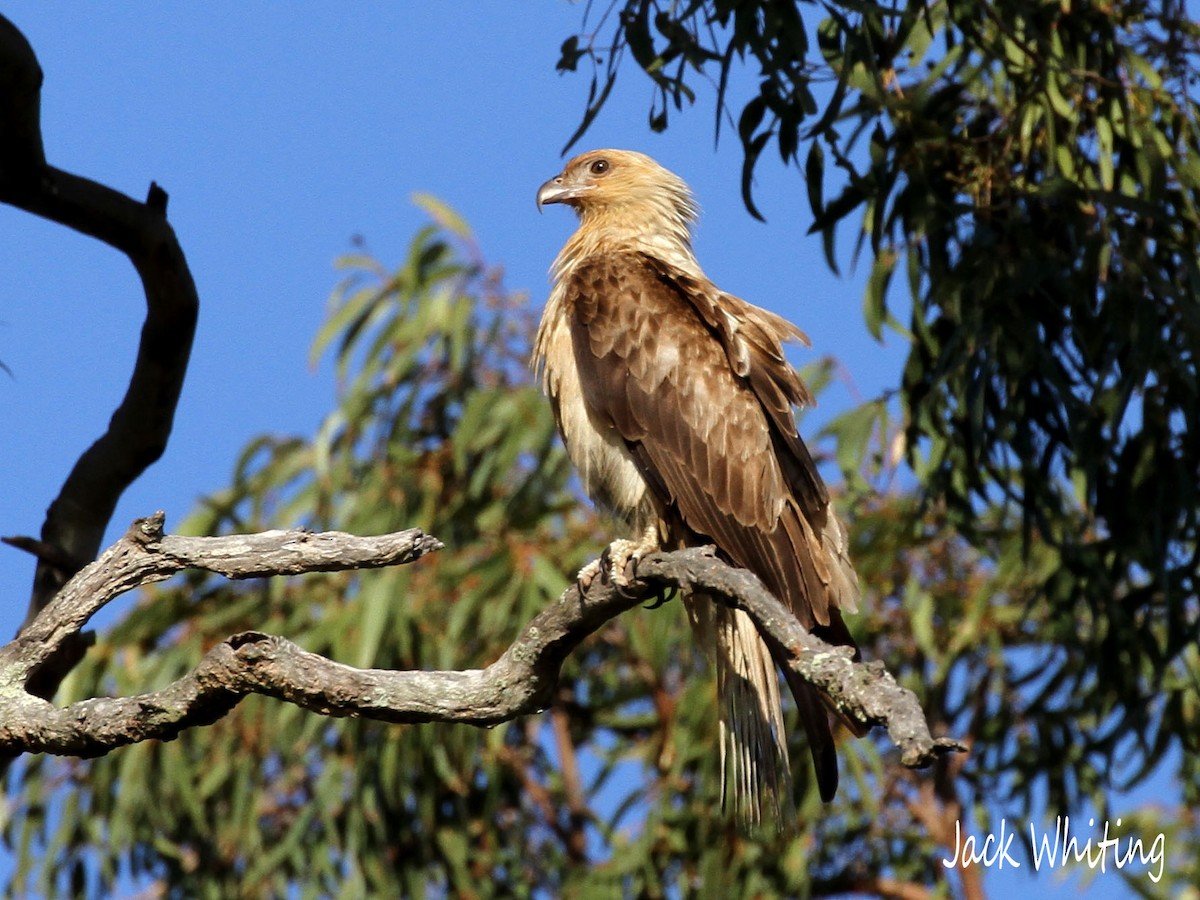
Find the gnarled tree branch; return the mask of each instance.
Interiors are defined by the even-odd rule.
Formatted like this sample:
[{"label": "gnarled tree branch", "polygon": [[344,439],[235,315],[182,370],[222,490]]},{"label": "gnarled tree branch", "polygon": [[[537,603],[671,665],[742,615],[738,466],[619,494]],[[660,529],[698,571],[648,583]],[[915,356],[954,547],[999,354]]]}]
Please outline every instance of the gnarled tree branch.
[{"label": "gnarled tree branch", "polygon": [[162,580],[186,568],[201,568],[235,578],[389,566],[409,562],[442,546],[417,529],[374,537],[295,531],[199,538],[162,535],[162,514],[135,523],[124,537],[69,582],[63,590],[10,644],[0,649],[0,748],[82,756],[101,755],[116,747],[149,739],[171,739],[184,729],[216,721],[250,693],[264,694],[325,715],[366,717],[393,722],[457,722],[488,727],[550,706],[563,662],[572,650],[610,619],[668,588],[703,591],[747,610],[766,637],[784,648],[796,673],[825,691],[843,712],[868,725],[885,725],[906,766],[928,765],[939,753],[962,747],[957,742],[932,738],[914,695],[897,684],[880,664],[853,663],[847,652],[812,637],[751,573],[729,567],[705,548],[655,554],[641,560],[632,589],[619,591],[600,578],[584,593],[575,585],[529,623],[500,658],[485,669],[458,671],[399,671],[353,668],[306,651],[284,638],[250,631],[229,637],[206,654],[193,672],[161,690],[128,698],[93,698],[59,708],[29,693],[24,686],[41,661],[114,597],[141,584]]}]

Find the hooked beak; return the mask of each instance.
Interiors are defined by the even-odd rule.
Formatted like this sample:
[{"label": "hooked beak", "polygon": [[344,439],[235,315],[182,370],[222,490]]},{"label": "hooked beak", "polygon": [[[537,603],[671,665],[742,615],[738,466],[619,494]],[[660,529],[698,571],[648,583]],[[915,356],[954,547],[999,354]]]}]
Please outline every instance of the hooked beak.
[{"label": "hooked beak", "polygon": [[558,203],[570,203],[577,198],[587,188],[566,183],[564,176],[560,174],[542,184],[538,190],[536,200],[539,213],[544,205]]}]

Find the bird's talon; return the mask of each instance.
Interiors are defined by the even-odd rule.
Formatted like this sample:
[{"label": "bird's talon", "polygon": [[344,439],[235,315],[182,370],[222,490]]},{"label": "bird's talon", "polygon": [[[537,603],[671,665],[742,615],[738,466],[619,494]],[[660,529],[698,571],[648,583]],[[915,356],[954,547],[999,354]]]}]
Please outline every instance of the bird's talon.
[{"label": "bird's talon", "polygon": [[675,598],[678,592],[677,588],[673,587],[660,591],[655,597],[654,602],[643,607],[645,610],[654,610],[664,605]]},{"label": "bird's talon", "polygon": [[613,590],[621,597],[628,600],[633,600],[638,598],[638,591],[629,590],[627,585],[614,580],[612,583]]},{"label": "bird's talon", "polygon": [[679,592],[679,588],[664,588],[659,593],[654,595],[654,603],[647,606],[642,606],[643,610],[657,610],[661,606],[665,606],[674,599]]},{"label": "bird's talon", "polygon": [[589,589],[595,580],[597,575],[603,573],[598,560],[593,560],[578,571],[576,578],[576,586],[581,595],[586,594]]},{"label": "bird's talon", "polygon": [[602,552],[597,562],[599,573],[603,582],[607,583],[612,580],[612,570],[611,572],[612,563],[611,546],[607,546]]}]

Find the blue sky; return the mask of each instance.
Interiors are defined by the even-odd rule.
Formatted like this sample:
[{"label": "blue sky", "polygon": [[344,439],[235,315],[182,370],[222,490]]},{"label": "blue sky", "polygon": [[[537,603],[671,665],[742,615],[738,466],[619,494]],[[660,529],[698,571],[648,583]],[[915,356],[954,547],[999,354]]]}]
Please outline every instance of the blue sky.
[{"label": "blue sky", "polygon": [[[513,5],[454,2],[370,4],[80,4],[19,0],[5,4],[5,14],[28,36],[44,68],[43,133],[49,163],[142,198],[152,179],[171,194],[169,212],[200,292],[202,318],[168,453],[124,496],[109,532],[114,540],[133,518],[164,508],[169,526],[182,520],[200,497],[227,484],[239,448],[258,433],[310,434],[333,401],[332,369],[307,366],[308,349],[338,275],[331,264],[359,234],[386,266],[397,263],[424,216],[409,197],[420,190],[450,202],[472,225],[486,258],[504,265],[508,287],[528,291],[539,306],[547,291],[546,269],[575,222],[567,210],[552,207],[539,217],[534,204],[536,187],[562,167],[561,149],[580,121],[588,77],[555,73],[559,43],[579,28],[584,5],[559,2]],[[0,358],[13,375],[0,374],[0,397],[9,427],[0,452],[6,502],[0,505],[0,534],[36,534],[47,506],[78,455],[101,433],[128,380],[143,314],[141,287],[127,259],[96,241],[0,206]],[[759,166],[756,196],[767,225],[751,219],[740,200],[740,146],[731,127],[715,149],[711,97],[673,117],[667,133],[654,136],[646,126],[651,90],[645,79],[627,69],[605,110],[575,151],[609,145],[646,151],[690,181],[705,211],[695,243],[701,264],[720,286],[788,317],[809,332],[814,349],[792,354],[797,365],[834,353],[850,378],[823,395],[819,420],[898,381],[904,347],[893,334],[882,346],[866,335],[861,314],[863,270],[838,280],[827,271],[819,240],[805,236],[811,221],[802,177],[768,155]],[[29,557],[0,546],[1,632],[12,634],[23,615],[33,568]],[[729,94],[736,110],[756,72],[736,78]],[[1096,886],[1105,895],[1120,896],[1115,879],[1101,877]]]}]

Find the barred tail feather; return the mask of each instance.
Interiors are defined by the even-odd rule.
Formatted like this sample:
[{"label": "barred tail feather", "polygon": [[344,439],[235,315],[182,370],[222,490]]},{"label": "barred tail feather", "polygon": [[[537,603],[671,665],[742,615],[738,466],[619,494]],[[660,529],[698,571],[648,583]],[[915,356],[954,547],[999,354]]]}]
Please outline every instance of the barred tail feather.
[{"label": "barred tail feather", "polygon": [[703,596],[694,596],[686,603],[697,636],[715,660],[718,690],[722,809],[727,808],[731,796],[736,819],[743,828],[754,829],[770,818],[782,829],[795,818],[790,767],[782,710],[779,681],[772,657],[750,617],[743,611],[727,607]]}]

